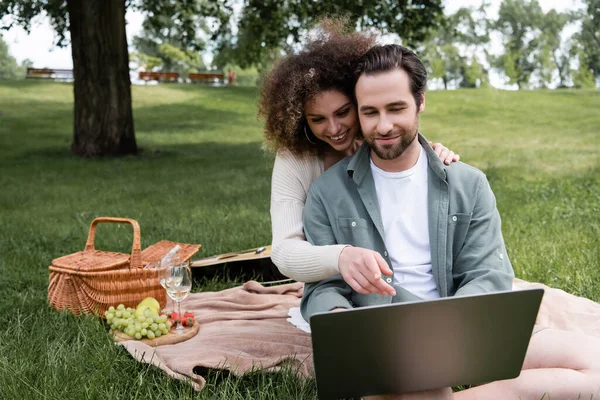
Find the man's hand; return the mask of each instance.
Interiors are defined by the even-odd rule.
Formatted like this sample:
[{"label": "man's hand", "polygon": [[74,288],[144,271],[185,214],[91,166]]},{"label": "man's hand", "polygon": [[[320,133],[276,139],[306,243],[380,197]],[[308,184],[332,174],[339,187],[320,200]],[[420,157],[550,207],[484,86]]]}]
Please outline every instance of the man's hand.
[{"label": "man's hand", "polygon": [[381,278],[382,274],[392,276],[393,272],[380,254],[376,251],[350,246],[346,246],[339,255],[338,265],[340,273],[348,285],[358,293],[365,294],[374,293],[384,295],[390,295],[394,296],[396,292],[393,287],[385,282]]}]

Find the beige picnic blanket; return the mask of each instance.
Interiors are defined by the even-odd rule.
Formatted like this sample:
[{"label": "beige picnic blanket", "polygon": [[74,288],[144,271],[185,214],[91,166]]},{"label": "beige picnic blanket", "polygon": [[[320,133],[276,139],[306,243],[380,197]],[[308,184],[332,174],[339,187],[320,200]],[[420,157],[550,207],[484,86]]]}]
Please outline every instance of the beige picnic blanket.
[{"label": "beige picnic blanket", "polygon": [[[277,370],[285,364],[294,367],[302,377],[313,375],[313,364],[310,334],[304,332],[287,322],[288,310],[292,307],[298,307],[302,296],[303,284],[299,282],[272,287],[265,287],[254,281],[250,281],[241,286],[217,292],[194,293],[182,302],[182,310],[192,311],[201,325],[198,335],[187,341],[173,345],[166,345],[153,348],[143,343],[131,340],[121,343],[137,360],[155,365],[176,379],[190,379],[195,389],[201,389],[205,384],[205,378],[194,371],[194,367],[201,367],[201,371],[211,368],[229,370],[235,374],[240,375],[253,369]],[[546,327],[577,332],[600,337],[600,304],[544,285],[515,279],[513,286],[514,290],[542,287],[546,290],[536,323]]]},{"label": "beige picnic blanket", "polygon": [[543,288],[545,291],[535,324],[555,329],[582,333],[591,336],[600,337],[600,304],[592,301],[586,298],[575,296],[559,289],[551,288],[540,283],[533,283],[514,278],[513,285],[513,290],[520,290],[536,288]]},{"label": "beige picnic blanket", "polygon": [[294,283],[270,287],[265,287],[254,281],[248,281],[244,285],[218,292],[192,293],[182,303],[182,310],[193,312],[200,325],[199,333],[191,339],[174,345],[164,345],[154,348],[141,342],[133,340],[121,342],[133,357],[139,361],[155,365],[176,379],[190,379],[193,386],[199,390],[205,385],[205,378],[196,372],[206,371],[207,368],[226,369],[237,375],[253,370],[260,369],[275,371],[284,366],[292,368],[301,376],[307,377],[313,374],[312,348],[310,334],[304,332],[287,322],[288,309],[299,306],[303,288],[303,283]]}]

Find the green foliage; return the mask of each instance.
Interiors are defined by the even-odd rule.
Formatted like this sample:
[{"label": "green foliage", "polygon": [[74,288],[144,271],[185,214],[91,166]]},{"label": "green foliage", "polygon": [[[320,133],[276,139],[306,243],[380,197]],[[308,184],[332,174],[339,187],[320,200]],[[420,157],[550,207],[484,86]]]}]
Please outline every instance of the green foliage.
[{"label": "green foliage", "polygon": [[499,16],[493,27],[503,35],[504,53],[493,64],[504,72],[511,84],[517,84],[519,88],[528,87],[530,79],[536,68],[536,63],[532,56],[538,50],[538,29],[541,24],[544,14],[537,0],[504,0],[501,4],[499,10]]},{"label": "green foliage", "polygon": [[478,62],[476,54],[483,46],[489,42],[488,27],[489,23],[485,13],[484,4],[479,9],[469,8],[461,8],[454,14],[448,16],[446,20],[432,31],[429,37],[420,47],[419,53],[429,70],[431,78],[438,78],[442,80],[445,90],[452,81],[461,87],[476,87],[478,82],[487,82],[487,70]]},{"label": "green foliage", "polygon": [[[15,25],[22,26],[26,31],[30,30],[32,19],[39,14],[44,14],[49,17],[50,22],[56,32],[58,46],[63,46],[67,44],[66,39],[66,34],[68,30],[68,21],[67,0],[3,0],[0,3],[0,29],[9,29]],[[10,15],[10,18],[3,18]]]},{"label": "green foliage", "polygon": [[235,73],[235,78],[234,85],[238,86],[251,87],[256,87],[260,83],[261,75],[259,71],[256,67],[252,67],[244,69],[238,66],[230,64],[226,64],[222,69],[226,77],[229,70]]},{"label": "green foliage", "polygon": [[147,71],[152,71],[161,66],[163,62],[160,58],[147,55],[143,53],[135,52],[129,53],[130,61],[138,66],[143,67]]},{"label": "green foliage", "polygon": [[573,80],[575,87],[580,88],[596,88],[596,81],[593,70],[591,70],[586,62],[586,59],[584,53],[579,53],[579,65],[577,69],[573,71]]},{"label": "green foliage", "polygon": [[454,29],[454,34],[456,37],[457,42],[461,43],[467,50],[467,56],[472,57],[479,50],[484,50],[485,46],[490,42],[490,27],[492,23],[487,15],[486,8],[490,5],[484,2],[478,8],[472,7],[462,7],[454,14],[448,17],[446,23]]},{"label": "green foliage", "polygon": [[454,18],[458,13],[450,17],[442,24],[431,32],[428,40],[422,45],[419,53],[422,57],[425,64],[429,67],[430,77],[441,79],[446,90],[450,82],[460,80],[461,76],[461,67],[464,62],[463,58],[459,55],[459,50],[456,44],[458,37],[456,27],[457,18]]},{"label": "green foliage", "polygon": [[227,51],[231,58],[227,60],[243,67],[260,63],[263,59],[273,57],[271,52],[275,49],[284,53],[293,52],[294,45],[302,40],[308,29],[324,16],[339,16],[348,18],[350,27],[361,29],[376,28],[385,33],[399,34],[404,44],[414,48],[428,36],[431,28],[443,20],[443,9],[441,0],[417,0],[409,2],[400,2],[393,0],[373,2],[361,2],[341,0],[333,1],[271,0],[248,0],[244,4],[236,36],[225,33],[220,37],[219,51]]},{"label": "green foliage", "polygon": [[[106,336],[106,327],[92,318],[81,318],[53,311],[47,306],[48,266],[51,259],[83,249],[90,221],[101,214],[137,218],[142,228],[142,248],[163,239],[204,244],[198,258],[270,243],[269,195],[273,157],[261,151],[262,126],[256,119],[256,89],[233,87],[216,88],[180,84],[132,87],[137,140],[144,152],[138,157],[79,159],[66,150],[71,138],[73,91],[71,84],[32,81],[0,82],[0,218],[0,317],[4,322],[0,327],[0,398],[13,399],[45,398],[54,399],[316,399],[314,380],[302,381],[288,370],[277,373],[257,373],[241,378],[218,373],[210,374],[206,388],[198,394],[188,384],[176,381],[152,366],[139,363]],[[469,90],[428,92],[427,111],[421,117],[421,129],[432,141],[440,141],[461,155],[462,160],[485,171],[496,196],[506,245],[518,277],[547,284],[600,302],[600,182],[598,132],[599,90],[568,90],[554,91],[523,91]],[[130,228],[108,225],[99,227],[96,237],[97,249],[128,252],[131,248]],[[197,282],[193,290],[213,291],[240,284],[237,280],[217,283]]]},{"label": "green foliage", "polygon": [[571,74],[571,59],[569,55],[573,43],[571,39],[561,44],[561,33],[565,27],[572,19],[568,13],[560,13],[553,9],[544,14],[537,0],[505,0],[500,4],[499,17],[492,27],[503,35],[504,53],[497,57],[489,57],[491,64],[506,75],[509,84],[517,84],[519,88],[523,88],[536,86],[547,87],[553,83],[556,74],[559,78],[558,87],[567,87]]},{"label": "green foliage", "polygon": [[[170,22],[177,26],[180,34],[178,39],[184,44],[184,48],[190,48],[196,51],[202,50],[204,44],[197,35],[198,21],[207,18],[213,23],[215,32],[225,28],[233,11],[229,0],[183,0],[179,1],[165,0],[121,0],[126,2],[127,6],[148,14],[147,22],[158,31]],[[66,46],[66,34],[69,28],[69,18],[67,6],[67,0],[3,0],[0,4],[0,29],[9,29],[15,25],[21,25],[25,30],[30,30],[32,18],[43,13],[48,16],[52,25],[55,29],[57,36],[57,46]],[[11,16],[6,20],[4,16]],[[168,15],[168,22],[164,17]]]},{"label": "green foliage", "polygon": [[[181,73],[181,75],[207,69],[199,52],[207,46],[201,36],[207,33],[207,28],[203,18],[199,16],[190,16],[189,26],[182,24],[180,20],[166,13],[175,11],[170,8],[160,8],[159,11],[163,14],[151,13],[147,15],[142,25],[142,32],[133,38],[133,46],[136,50],[136,59],[138,65],[144,67],[147,71],[158,70]],[[187,36],[192,34],[197,36],[192,40]]]},{"label": "green foliage", "polygon": [[10,55],[9,50],[7,43],[3,39],[0,35],[0,80],[19,79],[24,79],[26,69],[28,65],[19,66],[15,58]]},{"label": "green foliage", "polygon": [[551,10],[542,16],[539,29],[540,33],[538,44],[539,48],[534,58],[538,67],[538,75],[542,86],[548,86],[552,81],[554,71],[558,71],[559,81],[559,86],[565,86],[568,78],[569,66],[569,61],[567,56],[569,48],[561,48],[561,33],[569,19],[567,13],[560,13],[555,10]]},{"label": "green foliage", "polygon": [[458,46],[449,43],[436,46],[425,46],[430,49],[424,56],[431,64],[432,78],[440,78],[444,84],[444,88],[447,89],[450,82],[460,80],[462,77],[462,68],[464,64],[464,59],[460,56]]},{"label": "green foliage", "polygon": [[472,88],[483,87],[487,86],[488,82],[488,77],[487,72],[484,68],[478,61],[474,56],[469,63],[464,62],[461,72],[463,79],[461,82],[460,86],[464,88]]},{"label": "green foliage", "polygon": [[581,0],[586,7],[574,15],[575,19],[581,21],[581,30],[575,36],[575,40],[577,40],[581,49],[582,58],[587,70],[591,70],[596,79],[600,79],[600,0]]}]

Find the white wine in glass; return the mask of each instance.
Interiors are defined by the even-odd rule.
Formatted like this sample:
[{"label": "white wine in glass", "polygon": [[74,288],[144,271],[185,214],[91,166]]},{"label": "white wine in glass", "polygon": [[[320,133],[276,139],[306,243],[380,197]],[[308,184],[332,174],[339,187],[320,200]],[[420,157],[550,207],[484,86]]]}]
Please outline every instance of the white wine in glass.
[{"label": "white wine in glass", "polygon": [[[174,266],[178,266],[183,264],[180,255],[179,250],[182,248],[177,244],[159,263],[160,268],[159,275],[159,281],[161,285],[166,290],[170,284],[175,285],[179,284],[181,277],[175,277],[171,276],[170,268]],[[176,312],[174,302],[171,298],[172,312]]]},{"label": "white wine in glass", "polygon": [[[167,280],[171,281],[169,282],[175,282],[171,279],[173,279],[170,275],[171,272],[169,267],[161,267],[159,270],[158,274],[159,278],[159,281],[162,287],[163,287],[166,291],[168,286],[167,284]],[[171,305],[172,311],[168,313],[170,316],[171,312],[175,312],[175,304],[173,299],[171,299]],[[181,281],[181,279],[178,280]]]},{"label": "white wine in glass", "polygon": [[179,316],[175,330],[175,333],[182,334],[185,330],[182,324],[181,301],[190,294],[192,283],[192,275],[191,270],[187,264],[182,264],[168,268],[169,272],[165,279],[166,289],[167,293],[171,299],[177,302]]}]

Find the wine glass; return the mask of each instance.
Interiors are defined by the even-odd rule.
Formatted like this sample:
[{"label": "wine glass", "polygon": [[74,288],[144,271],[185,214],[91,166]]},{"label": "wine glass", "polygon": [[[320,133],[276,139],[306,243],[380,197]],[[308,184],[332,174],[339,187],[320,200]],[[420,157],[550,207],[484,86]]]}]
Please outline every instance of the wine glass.
[{"label": "wine glass", "polygon": [[[167,290],[167,279],[170,278],[170,267],[166,266],[159,266],[158,275],[159,281],[162,287],[166,290]],[[171,297],[172,312],[175,312],[175,306],[174,301]],[[167,312],[168,316],[172,313]]]},{"label": "wine glass", "polygon": [[190,267],[186,264],[179,264],[168,268],[169,273],[165,280],[167,295],[177,303],[179,316],[175,330],[175,333],[180,334],[186,331],[182,324],[181,303],[182,300],[187,297],[191,290],[192,282],[192,275]]},{"label": "wine glass", "polygon": [[[167,291],[167,281],[170,277],[170,268],[174,266],[179,265],[183,263],[180,256],[179,252],[180,246],[176,245],[163,259],[158,262],[160,269],[158,273],[159,281],[161,285]],[[174,300],[171,298],[172,312],[176,312],[175,307]],[[169,315],[172,313],[168,313]]]}]

